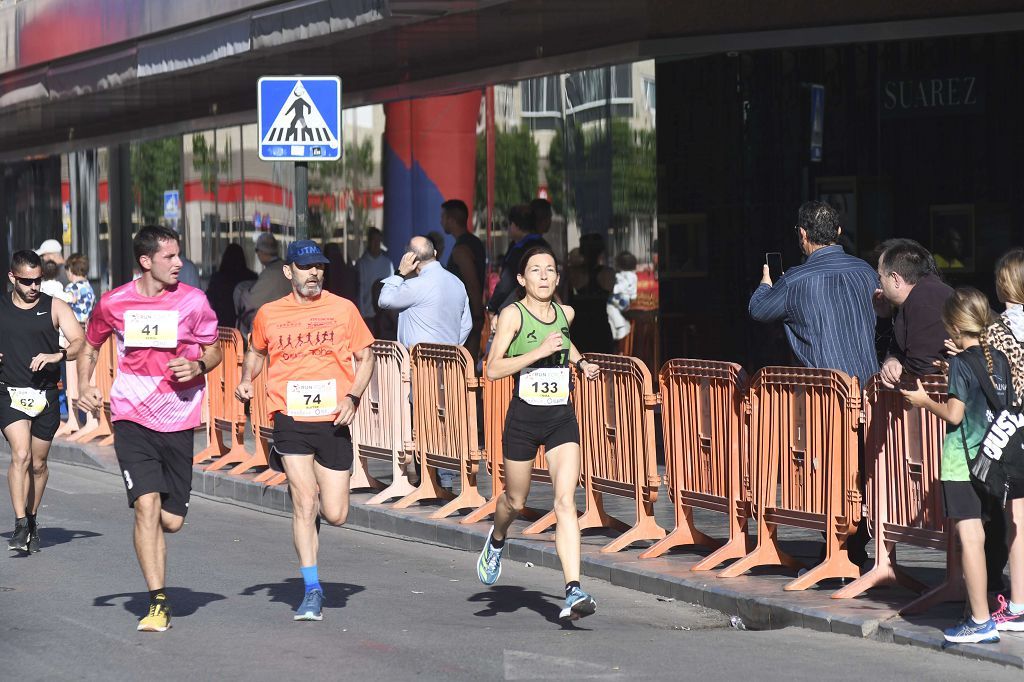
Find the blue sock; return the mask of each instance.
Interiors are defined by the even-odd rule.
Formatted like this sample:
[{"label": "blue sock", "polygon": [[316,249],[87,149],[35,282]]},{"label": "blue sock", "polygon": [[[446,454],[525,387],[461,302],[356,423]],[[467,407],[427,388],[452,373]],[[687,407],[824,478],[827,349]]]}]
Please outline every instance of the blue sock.
[{"label": "blue sock", "polygon": [[305,592],[307,593],[315,589],[323,591],[319,582],[318,573],[318,568],[315,564],[314,566],[302,567],[300,569],[305,586]]}]

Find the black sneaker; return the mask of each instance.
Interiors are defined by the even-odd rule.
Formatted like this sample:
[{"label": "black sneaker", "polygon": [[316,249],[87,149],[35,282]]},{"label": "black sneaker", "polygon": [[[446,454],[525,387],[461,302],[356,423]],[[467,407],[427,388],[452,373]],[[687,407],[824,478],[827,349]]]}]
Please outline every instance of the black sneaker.
[{"label": "black sneaker", "polygon": [[8,550],[15,551],[28,552],[29,534],[30,536],[29,527],[26,521],[22,523],[16,523],[14,534],[8,544]]},{"label": "black sneaker", "polygon": [[38,527],[34,526],[30,528],[28,544],[28,552],[32,553],[36,553],[40,552],[40,538],[38,530]]}]

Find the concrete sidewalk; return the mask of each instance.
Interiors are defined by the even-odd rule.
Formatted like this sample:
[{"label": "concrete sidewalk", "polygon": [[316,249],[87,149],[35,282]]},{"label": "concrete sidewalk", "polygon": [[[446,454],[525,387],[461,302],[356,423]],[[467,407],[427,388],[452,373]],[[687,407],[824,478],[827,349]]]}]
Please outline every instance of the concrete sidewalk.
[{"label": "concrete sidewalk", "polygon": [[[912,593],[898,588],[878,589],[853,600],[831,600],[830,595],[839,585],[834,582],[801,592],[784,592],[781,587],[793,577],[787,570],[757,572],[733,579],[717,579],[714,572],[695,573],[688,569],[707,553],[699,548],[682,548],[655,559],[639,560],[637,546],[615,554],[600,554],[599,548],[615,535],[597,532],[584,535],[582,574],[668,599],[697,604],[739,617],[747,629],[776,629],[793,626],[946,651],[958,655],[1024,668],[1024,634],[1006,633],[998,645],[955,645],[944,649],[941,628],[956,622],[962,613],[963,604],[951,603],[933,609],[923,616],[899,617],[896,611],[915,597]],[[485,539],[490,523],[462,525],[458,516],[439,520],[427,518],[439,506],[428,504],[398,511],[387,505],[368,505],[371,493],[353,493],[349,524],[477,553]],[[291,504],[286,486],[269,487],[251,481],[254,475],[239,477],[220,472],[207,472],[196,466],[193,473],[193,493],[275,512],[290,512]],[[56,440],[50,452],[53,460],[105,470],[119,476],[113,448]],[[508,541],[506,560],[560,569],[551,532],[527,540],[515,535]],[[932,585],[943,576],[944,554],[901,547],[901,564],[916,577]],[[793,529],[779,529],[785,551],[812,564],[820,546],[820,535]],[[725,536],[724,519],[717,514],[695,510],[696,525],[713,537]],[[606,509],[613,516],[632,522],[630,501],[606,498]],[[537,485],[531,493],[530,506],[550,509],[550,488]],[[666,495],[656,506],[660,523],[668,530],[672,529],[671,508]],[[382,463],[379,472],[371,461],[371,473],[386,481],[389,471]],[[491,484],[485,473],[480,476],[480,490],[488,493]]]}]

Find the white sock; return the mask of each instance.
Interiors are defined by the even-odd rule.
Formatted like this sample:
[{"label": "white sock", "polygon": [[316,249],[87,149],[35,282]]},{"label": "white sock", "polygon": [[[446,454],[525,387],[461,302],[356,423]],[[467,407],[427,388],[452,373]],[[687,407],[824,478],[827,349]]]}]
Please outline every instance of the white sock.
[{"label": "white sock", "polygon": [[1016,615],[1024,612],[1024,604],[1021,604],[1010,601],[1008,605],[1010,612]]}]

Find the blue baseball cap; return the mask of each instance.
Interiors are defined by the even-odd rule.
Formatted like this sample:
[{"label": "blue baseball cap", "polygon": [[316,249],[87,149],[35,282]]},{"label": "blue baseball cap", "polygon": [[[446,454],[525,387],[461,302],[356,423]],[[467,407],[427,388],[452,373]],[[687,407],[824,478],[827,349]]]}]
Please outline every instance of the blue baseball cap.
[{"label": "blue baseball cap", "polygon": [[325,257],[316,243],[310,240],[297,240],[290,244],[287,251],[286,262],[302,266],[307,266],[317,264],[329,264],[329,260]]}]

